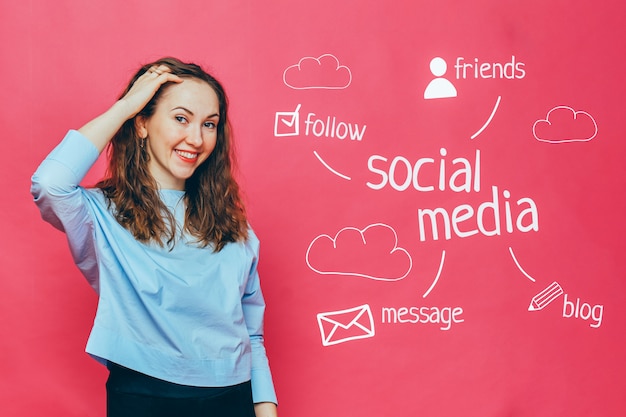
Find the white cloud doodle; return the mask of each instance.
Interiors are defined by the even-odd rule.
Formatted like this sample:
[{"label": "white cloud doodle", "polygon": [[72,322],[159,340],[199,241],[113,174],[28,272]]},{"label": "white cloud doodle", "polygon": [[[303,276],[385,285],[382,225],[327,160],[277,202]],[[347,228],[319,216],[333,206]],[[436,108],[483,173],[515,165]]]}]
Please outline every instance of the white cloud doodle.
[{"label": "white cloud doodle", "polygon": [[319,274],[326,275],[347,275],[382,281],[397,281],[406,277],[412,269],[412,258],[406,250],[398,246],[397,234],[392,227],[381,223],[376,223],[361,229],[350,227],[343,228],[333,237],[326,234],[318,235],[310,244],[306,253],[306,262],[310,269]]},{"label": "white cloud doodle", "polygon": [[338,58],[331,54],[324,54],[316,58],[314,57],[304,57],[297,63],[286,68],[283,74],[283,80],[285,85],[293,89],[345,89],[351,84],[352,78],[352,73],[348,67],[340,64]]},{"label": "white cloud doodle", "polygon": [[539,142],[554,143],[585,142],[589,141],[596,137],[598,130],[596,122],[590,114],[584,111],[577,111],[570,107],[566,106],[556,106],[549,111],[544,119],[537,120],[533,125],[533,135]]}]

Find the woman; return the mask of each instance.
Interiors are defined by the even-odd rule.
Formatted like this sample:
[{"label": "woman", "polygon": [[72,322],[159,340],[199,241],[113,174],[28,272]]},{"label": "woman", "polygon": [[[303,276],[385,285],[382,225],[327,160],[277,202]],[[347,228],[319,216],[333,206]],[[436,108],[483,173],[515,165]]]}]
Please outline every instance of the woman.
[{"label": "woman", "polygon": [[[257,272],[259,241],[249,227],[231,167],[227,97],[220,83],[198,66],[167,57],[140,68],[114,106],[76,131],[70,131],[33,174],[31,191],[44,219],[66,233],[75,262],[99,296],[97,315],[85,350],[110,369],[107,385],[107,416],[276,416],[276,398],[263,342],[264,303]],[[110,145],[107,177],[90,190],[78,185],[106,146]]]}]

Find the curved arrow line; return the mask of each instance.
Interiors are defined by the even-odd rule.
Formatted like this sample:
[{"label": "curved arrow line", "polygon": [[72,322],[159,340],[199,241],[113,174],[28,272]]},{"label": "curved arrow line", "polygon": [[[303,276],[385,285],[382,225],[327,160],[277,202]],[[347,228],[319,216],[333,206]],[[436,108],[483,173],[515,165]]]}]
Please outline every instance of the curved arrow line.
[{"label": "curved arrow line", "polygon": [[433,282],[428,290],[424,293],[423,298],[426,298],[433,289],[437,283],[439,279],[440,278],[444,263],[445,257],[445,250],[443,250],[439,268],[436,276]]},{"label": "curved arrow line", "polygon": [[323,165],[330,171],[336,175],[347,180],[351,180],[351,178],[338,172],[329,166],[319,155],[316,151],[313,151],[314,154]]},{"label": "curved arrow line", "polygon": [[529,279],[533,282],[536,282],[536,280],[527,273],[524,270],[520,265],[517,260],[515,256],[511,247],[508,248],[512,258],[519,270]]},{"label": "curved arrow line", "polygon": [[475,139],[490,123],[494,116],[499,106],[501,100],[501,96],[498,96],[494,107],[490,116],[484,125],[475,133],[471,136],[471,139]]}]

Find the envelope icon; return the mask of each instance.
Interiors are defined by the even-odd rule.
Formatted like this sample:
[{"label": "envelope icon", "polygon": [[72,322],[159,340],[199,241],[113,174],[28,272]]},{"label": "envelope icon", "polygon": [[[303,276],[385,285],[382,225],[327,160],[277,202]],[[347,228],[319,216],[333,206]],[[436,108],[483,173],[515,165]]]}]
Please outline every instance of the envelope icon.
[{"label": "envelope icon", "polygon": [[343,310],[317,314],[317,319],[322,339],[323,346],[329,346],[353,340],[374,337],[375,333],[374,323],[372,313],[369,305],[365,304],[360,306]]}]

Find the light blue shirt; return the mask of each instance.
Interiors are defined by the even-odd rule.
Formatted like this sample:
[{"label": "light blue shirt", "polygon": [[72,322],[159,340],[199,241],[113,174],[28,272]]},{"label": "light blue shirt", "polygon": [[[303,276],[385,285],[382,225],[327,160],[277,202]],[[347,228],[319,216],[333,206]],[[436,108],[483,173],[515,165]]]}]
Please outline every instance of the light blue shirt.
[{"label": "light blue shirt", "polygon": [[228,386],[251,380],[254,402],[277,402],[263,340],[263,319],[265,307],[257,271],[259,241],[251,229],[247,241],[227,244],[220,252],[214,252],[211,246],[202,248],[179,230],[185,216],[184,191],[159,190],[162,200],[175,215],[180,234],[173,249],[139,242],[116,221],[101,190],[84,188],[78,185],[98,158],[98,151],[90,141],[76,131],[70,131],[63,140],[42,163],[33,176],[31,191],[44,219],[66,234],[74,261],[99,296],[97,312],[85,351],[104,364],[108,360],[151,376],[178,384],[197,386]]}]

